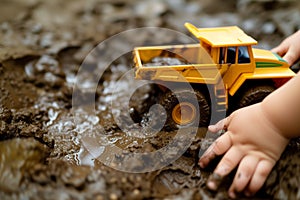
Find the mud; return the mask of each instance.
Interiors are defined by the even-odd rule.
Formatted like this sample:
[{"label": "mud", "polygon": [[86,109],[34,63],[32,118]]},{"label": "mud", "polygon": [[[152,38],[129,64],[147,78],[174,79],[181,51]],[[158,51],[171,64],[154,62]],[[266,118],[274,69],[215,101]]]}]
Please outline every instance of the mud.
[{"label": "mud", "polygon": [[184,65],[189,63],[185,61],[177,58],[163,57],[156,57],[152,59],[151,60],[150,62],[145,64],[144,66],[165,66],[180,65]]},{"label": "mud", "polygon": [[[114,145],[124,150],[119,159],[124,162],[127,154],[154,152],[169,145],[175,138],[177,132],[166,130],[143,137],[137,137],[143,130],[146,134],[149,123],[160,123],[158,112],[145,112],[155,100],[155,93],[150,86],[140,87],[130,99],[129,108],[125,104],[129,89],[139,87],[129,78],[119,79],[132,68],[132,58],[130,52],[111,63],[95,87],[90,77],[97,79],[97,66],[102,64],[92,56],[87,57],[83,72],[88,75],[79,80],[81,87],[73,91],[73,87],[82,62],[88,54],[99,42],[122,31],[137,27],[152,26],[164,27],[184,32],[183,22],[188,21],[200,26],[216,26],[236,24],[260,41],[260,45],[265,48],[273,47],[285,37],[300,28],[299,21],[299,3],[295,1],[230,1],[224,6],[216,1],[187,1],[183,0],[173,1],[101,1],[42,1],[38,0],[26,1],[16,0],[3,2],[0,11],[0,125],[0,199],[177,199],[229,199],[226,192],[233,177],[232,175],[223,180],[217,192],[209,191],[204,184],[216,165],[216,161],[203,171],[197,164],[198,152],[203,152],[214,139],[205,138],[206,128],[200,128],[195,131],[186,130],[193,138],[191,143],[177,160],[154,171],[141,173],[129,173],[113,169],[120,163],[116,162],[104,163],[94,155],[105,156],[111,152],[101,151],[101,146]],[[300,169],[300,140],[296,139],[290,143],[261,190],[252,199],[300,199]],[[187,145],[184,140],[178,140],[172,150],[175,152]],[[161,44],[179,40],[161,35]],[[133,37],[141,42],[147,43],[148,34]],[[127,169],[136,169],[144,165],[134,161]],[[159,158],[151,156],[149,166]],[[74,93],[79,100],[74,103]],[[91,149],[85,144],[93,144]],[[128,118],[128,114],[133,117],[132,121]],[[115,87],[121,80],[121,86]],[[142,117],[136,113],[145,113]],[[247,198],[240,195],[239,199]],[[105,52],[110,55],[115,52]]]}]

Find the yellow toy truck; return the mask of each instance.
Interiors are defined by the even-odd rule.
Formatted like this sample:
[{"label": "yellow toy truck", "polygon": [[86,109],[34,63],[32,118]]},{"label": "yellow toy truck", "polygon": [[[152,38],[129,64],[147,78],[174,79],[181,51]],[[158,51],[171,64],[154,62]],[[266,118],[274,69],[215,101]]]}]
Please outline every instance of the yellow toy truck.
[{"label": "yellow toy truck", "polygon": [[[184,126],[197,123],[200,126],[205,126],[209,123],[212,112],[227,112],[227,114],[238,108],[250,105],[261,101],[269,94],[288,80],[295,75],[285,60],[278,55],[269,51],[251,47],[257,44],[256,40],[244,33],[241,29],[236,26],[209,28],[198,28],[189,23],[185,23],[186,27],[201,43],[181,45],[158,46],[136,47],[133,53],[134,58],[135,78],[138,79],[150,80],[160,85],[159,103],[167,110],[167,121],[168,125],[174,128],[180,126]],[[188,100],[191,95],[197,96],[198,106]],[[183,86],[187,83],[192,87],[193,91],[189,90]],[[178,95],[183,97],[182,101],[175,100]],[[199,108],[199,114],[195,111]],[[177,95],[173,94],[175,89]]]}]

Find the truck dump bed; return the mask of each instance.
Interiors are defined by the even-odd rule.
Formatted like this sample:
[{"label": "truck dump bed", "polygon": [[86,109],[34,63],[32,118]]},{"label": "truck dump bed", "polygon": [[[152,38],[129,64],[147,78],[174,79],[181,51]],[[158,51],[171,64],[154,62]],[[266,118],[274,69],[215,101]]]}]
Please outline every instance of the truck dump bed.
[{"label": "truck dump bed", "polygon": [[135,75],[137,79],[168,81],[185,82],[198,83],[215,84],[219,73],[217,66],[212,60],[208,52],[201,47],[200,44],[189,44],[187,45],[159,46],[147,47],[138,47],[134,49]]}]

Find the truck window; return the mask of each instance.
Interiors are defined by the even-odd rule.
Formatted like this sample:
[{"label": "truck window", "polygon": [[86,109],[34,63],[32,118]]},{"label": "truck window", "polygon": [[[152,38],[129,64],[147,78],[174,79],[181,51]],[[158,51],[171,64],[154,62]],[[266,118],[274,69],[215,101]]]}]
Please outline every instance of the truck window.
[{"label": "truck window", "polygon": [[220,64],[224,64],[225,62],[225,53],[226,49],[223,47],[220,48],[219,62]]},{"label": "truck window", "polygon": [[227,52],[227,63],[231,63],[231,64],[235,63],[236,57],[236,47],[228,47]]},{"label": "truck window", "polygon": [[238,48],[238,63],[250,63],[250,59],[248,50],[247,46],[241,46],[239,47]]}]

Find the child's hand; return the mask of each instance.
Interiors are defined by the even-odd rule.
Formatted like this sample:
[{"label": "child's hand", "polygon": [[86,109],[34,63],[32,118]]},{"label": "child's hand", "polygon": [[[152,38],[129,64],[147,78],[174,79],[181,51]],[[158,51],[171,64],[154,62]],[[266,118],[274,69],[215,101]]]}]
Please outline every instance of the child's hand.
[{"label": "child's hand", "polygon": [[276,162],[279,158],[289,141],[289,140],[281,135],[276,127],[267,119],[269,119],[263,111],[263,107],[260,103],[237,110],[225,119],[212,126],[208,126],[211,132],[216,132],[224,129],[226,132],[213,143],[199,160],[200,167],[205,168],[208,164],[208,163],[218,155],[225,154],[206,184],[211,190],[216,190],[222,178],[230,173],[234,168],[238,166],[233,182],[228,192],[231,198],[235,198],[237,193],[244,191],[245,196],[249,196],[253,195],[261,188]]},{"label": "child's hand", "polygon": [[300,57],[300,29],[299,31],[290,36],[284,40],[283,41],[280,45],[272,49],[273,52],[277,53],[281,56],[287,61],[289,65],[293,65]]}]

